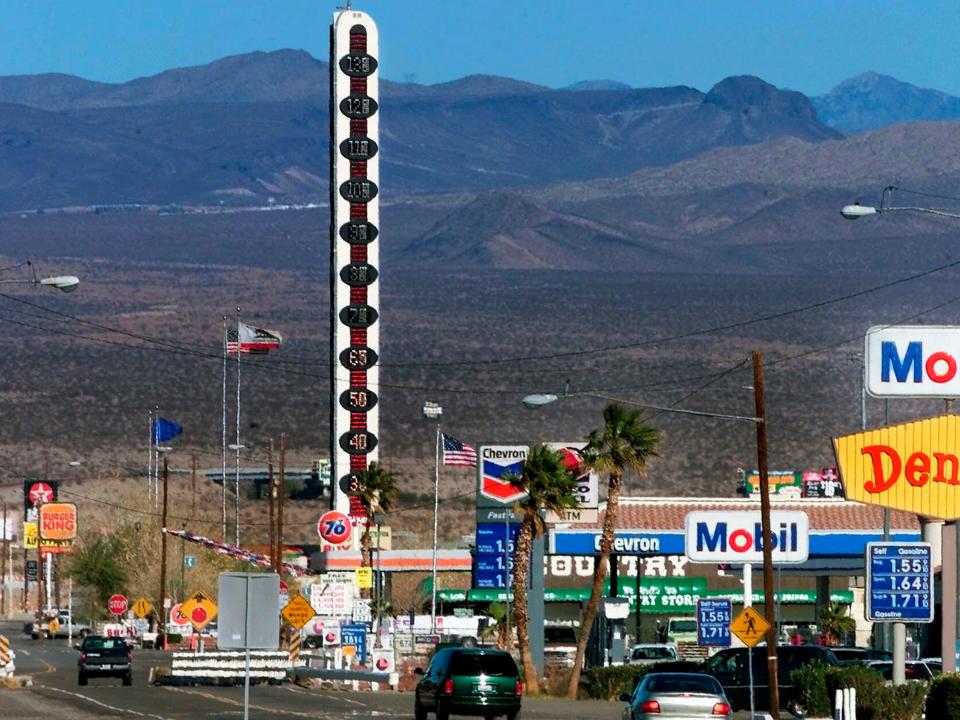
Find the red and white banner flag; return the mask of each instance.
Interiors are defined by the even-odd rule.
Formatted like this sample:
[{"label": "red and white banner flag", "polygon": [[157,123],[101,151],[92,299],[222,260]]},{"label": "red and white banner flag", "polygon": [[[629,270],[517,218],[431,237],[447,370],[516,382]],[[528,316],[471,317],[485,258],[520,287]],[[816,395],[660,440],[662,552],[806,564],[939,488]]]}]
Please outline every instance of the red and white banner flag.
[{"label": "red and white banner flag", "polygon": [[239,352],[245,354],[263,354],[280,347],[282,340],[280,333],[274,330],[259,328],[238,321],[237,329],[228,329],[226,351],[229,355]]}]

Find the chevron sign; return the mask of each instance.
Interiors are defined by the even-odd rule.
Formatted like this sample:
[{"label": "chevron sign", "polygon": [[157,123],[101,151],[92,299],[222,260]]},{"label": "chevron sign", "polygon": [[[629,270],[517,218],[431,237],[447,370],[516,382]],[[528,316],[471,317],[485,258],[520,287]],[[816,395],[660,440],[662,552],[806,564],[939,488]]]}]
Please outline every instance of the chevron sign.
[{"label": "chevron sign", "polygon": [[479,454],[479,484],[478,491],[481,498],[508,506],[523,497],[527,494],[522,490],[515,487],[505,478],[510,475],[519,475],[522,463],[526,458],[529,448],[525,446],[481,446]]}]

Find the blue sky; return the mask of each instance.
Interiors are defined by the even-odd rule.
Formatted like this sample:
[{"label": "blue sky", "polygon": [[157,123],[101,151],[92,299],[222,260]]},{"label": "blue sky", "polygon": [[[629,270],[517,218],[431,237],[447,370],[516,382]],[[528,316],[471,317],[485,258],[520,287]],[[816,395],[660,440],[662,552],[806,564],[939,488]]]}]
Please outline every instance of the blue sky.
[{"label": "blue sky", "polygon": [[[777,85],[815,95],[864,70],[875,70],[918,85],[960,95],[957,55],[960,48],[960,4],[956,0],[913,2],[888,1],[666,0],[661,2],[630,0],[513,0],[366,0],[353,6],[372,15],[382,31],[382,71],[387,79],[437,83],[476,73],[497,74],[557,87],[581,80],[608,78],[643,87],[683,84],[705,90],[729,74],[755,74]],[[327,28],[335,5],[308,0],[0,0],[0,75],[64,72],[95,80],[120,82],[172,68],[205,63],[227,55],[291,47],[303,49],[324,60],[327,53]]]}]

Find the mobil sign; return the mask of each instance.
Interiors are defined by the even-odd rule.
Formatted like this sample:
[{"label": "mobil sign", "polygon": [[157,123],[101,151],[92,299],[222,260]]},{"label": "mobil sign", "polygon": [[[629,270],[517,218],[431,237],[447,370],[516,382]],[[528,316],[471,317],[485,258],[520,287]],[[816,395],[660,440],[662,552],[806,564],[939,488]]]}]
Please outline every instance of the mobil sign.
[{"label": "mobil sign", "polygon": [[892,326],[869,328],[865,340],[865,387],[871,396],[882,398],[895,397],[930,397],[949,398],[960,397],[960,375],[957,370],[960,359],[960,327],[938,326]]},{"label": "mobil sign", "polygon": [[496,506],[511,505],[526,495],[525,491],[509,482],[509,476],[519,476],[522,464],[527,456],[529,448],[525,445],[481,445],[478,449],[478,493],[477,502],[478,506]]},{"label": "mobil sign", "polygon": [[[687,514],[685,524],[685,554],[692,562],[711,563],[763,563],[763,541],[761,513],[757,511],[724,512],[720,511],[696,511]],[[805,562],[809,555],[809,522],[806,513],[799,511],[772,511],[771,516],[771,530],[773,538],[773,548],[772,559],[775,564],[797,564]]]},{"label": "mobil sign", "polygon": [[945,520],[960,520],[960,417],[952,414],[880,428],[834,438],[834,449],[848,499]]}]

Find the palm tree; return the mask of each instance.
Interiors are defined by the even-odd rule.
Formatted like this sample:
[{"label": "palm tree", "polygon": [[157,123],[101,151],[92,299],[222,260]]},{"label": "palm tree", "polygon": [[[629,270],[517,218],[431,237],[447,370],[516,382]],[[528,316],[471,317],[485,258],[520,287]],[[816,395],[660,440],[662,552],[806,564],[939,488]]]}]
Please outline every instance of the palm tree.
[{"label": "palm tree", "polygon": [[[395,478],[390,472],[374,461],[367,469],[359,472],[358,486],[354,493],[364,510],[365,517],[367,521],[361,536],[361,567],[372,567],[372,559],[370,530],[374,513],[379,512],[386,513],[390,511],[397,491]],[[361,592],[362,597],[368,598],[370,594],[370,588],[364,588]]]},{"label": "palm tree", "polygon": [[512,616],[507,605],[497,602],[491,602],[482,610],[482,614],[490,617],[494,624],[488,626],[484,629],[480,631],[481,638],[487,638],[495,636],[496,646],[500,649],[507,649],[508,645],[507,630]]},{"label": "palm tree", "polygon": [[583,452],[586,466],[599,473],[608,474],[608,489],[599,556],[595,559],[592,591],[582,619],[576,655],[567,694],[570,699],[576,698],[588,640],[599,606],[617,522],[618,506],[624,470],[631,469],[639,475],[644,475],[648,459],[660,457],[655,450],[661,439],[660,430],[644,422],[642,409],[626,411],[620,404],[612,403],[603,410],[603,427],[591,432],[587,439],[587,445]]},{"label": "palm tree", "polygon": [[578,498],[574,495],[576,480],[572,472],[566,467],[560,454],[542,445],[533,447],[521,465],[519,476],[508,477],[512,485],[525,489],[526,495],[516,503],[515,510],[521,517],[514,553],[513,586],[514,607],[513,612],[520,649],[527,693],[539,694],[539,679],[529,643],[527,600],[526,592],[530,570],[530,556],[533,539],[544,533],[545,525],[540,511],[547,510],[559,513],[566,509],[576,507]]},{"label": "palm tree", "polygon": [[823,609],[819,618],[820,631],[826,636],[827,645],[836,646],[840,644],[843,635],[854,630],[856,626],[855,619],[848,615],[844,606],[830,602]]}]

